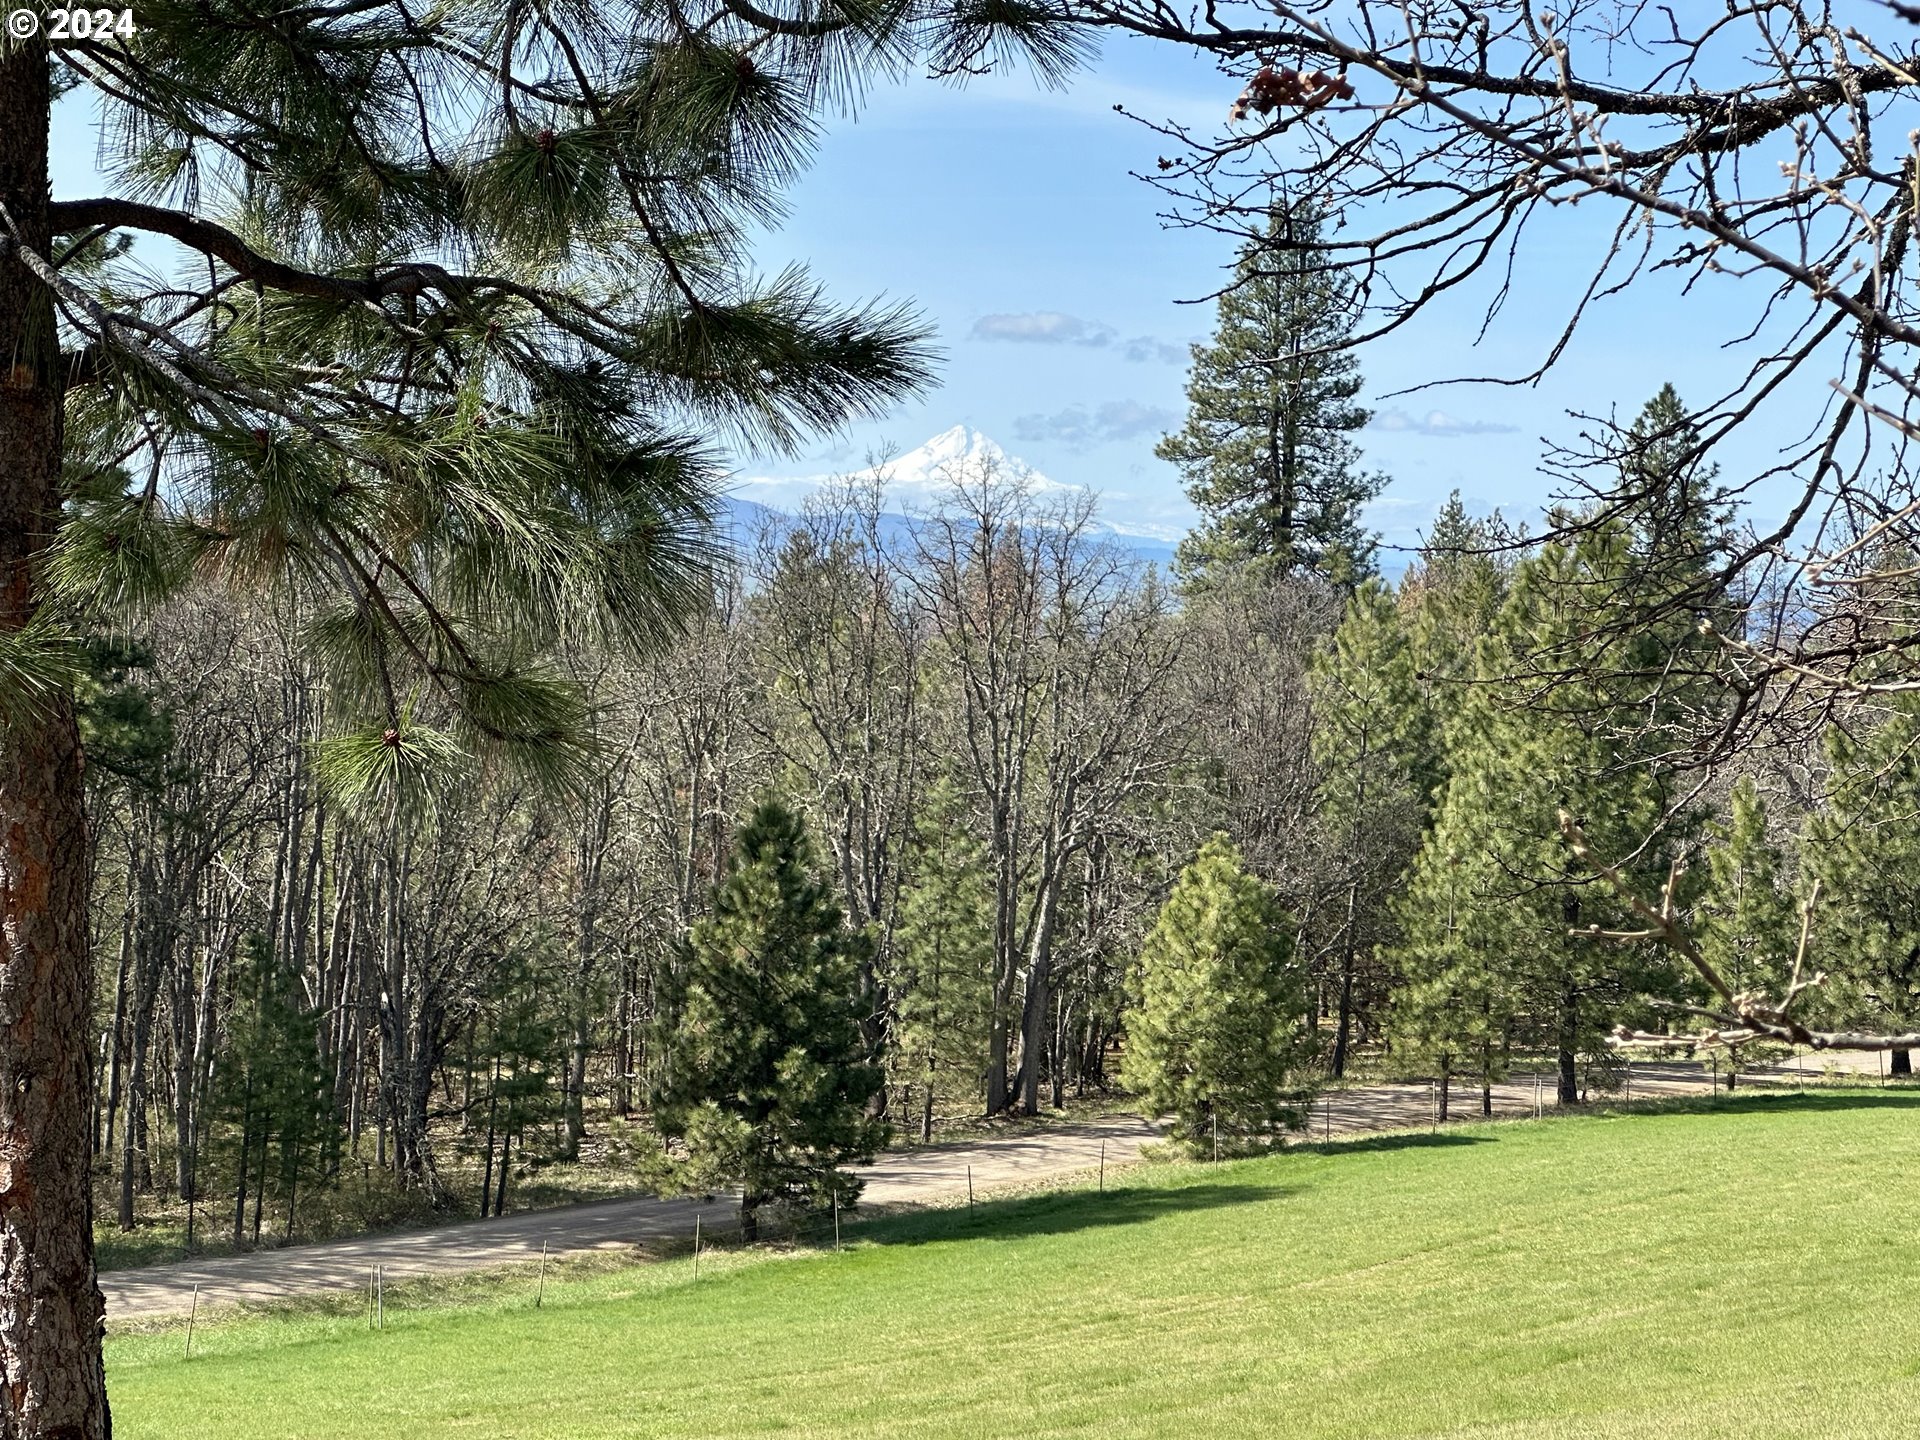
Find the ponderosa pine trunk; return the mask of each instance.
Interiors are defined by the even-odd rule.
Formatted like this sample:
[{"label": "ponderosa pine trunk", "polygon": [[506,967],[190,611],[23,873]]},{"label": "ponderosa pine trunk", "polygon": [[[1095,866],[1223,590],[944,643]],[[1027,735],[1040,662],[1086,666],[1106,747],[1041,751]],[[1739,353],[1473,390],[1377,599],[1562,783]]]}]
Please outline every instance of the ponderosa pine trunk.
[{"label": "ponderosa pine trunk", "polygon": [[[0,732],[0,1436],[8,1440],[102,1440],[110,1433],[101,1351],[103,1304],[93,1263],[88,1167],[90,1108],[90,968],[86,937],[88,853],[79,734],[71,696],[60,696]],[[0,632],[20,633],[35,615],[34,576],[58,525],[64,381],[50,296],[24,266],[0,226]],[[51,104],[49,55],[45,44],[0,41],[0,202],[24,243],[44,255],[50,246],[48,144]]]},{"label": "ponderosa pine trunk", "polygon": [[1889,1075],[1896,1077],[1910,1077],[1913,1073],[1912,1069],[1911,1052],[1902,1048],[1890,1051]]},{"label": "ponderosa pine trunk", "polygon": [[1561,1007],[1557,1055],[1557,1101],[1562,1106],[1577,1105],[1580,1100],[1577,1071],[1578,1005],[1577,995],[1570,989],[1563,994]]}]

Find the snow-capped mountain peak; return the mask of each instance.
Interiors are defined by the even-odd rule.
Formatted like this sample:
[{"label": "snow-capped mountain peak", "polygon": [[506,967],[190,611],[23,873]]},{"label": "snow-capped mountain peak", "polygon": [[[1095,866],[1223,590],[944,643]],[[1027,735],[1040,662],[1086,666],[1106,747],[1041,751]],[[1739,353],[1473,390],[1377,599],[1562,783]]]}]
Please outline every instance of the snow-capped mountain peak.
[{"label": "snow-capped mountain peak", "polygon": [[[957,424],[893,459],[856,471],[850,479],[879,478],[883,482],[888,510],[912,513],[925,507],[957,483],[976,481],[988,470],[1006,480],[1017,479],[1036,492],[1074,492],[1086,488],[1054,481],[1004,449],[990,436],[965,424]],[[784,477],[743,477],[735,482],[733,497],[749,504],[788,512],[797,511],[807,496],[829,481],[828,475]],[[1120,536],[1153,541],[1153,549],[1165,549],[1174,534],[1157,526],[1121,526],[1102,520],[1094,529]]]},{"label": "snow-capped mountain peak", "polygon": [[876,474],[884,478],[891,491],[937,491],[990,471],[1003,478],[1022,477],[1036,490],[1064,488],[1038,472],[981,431],[959,423],[904,454],[860,473],[862,478]]}]

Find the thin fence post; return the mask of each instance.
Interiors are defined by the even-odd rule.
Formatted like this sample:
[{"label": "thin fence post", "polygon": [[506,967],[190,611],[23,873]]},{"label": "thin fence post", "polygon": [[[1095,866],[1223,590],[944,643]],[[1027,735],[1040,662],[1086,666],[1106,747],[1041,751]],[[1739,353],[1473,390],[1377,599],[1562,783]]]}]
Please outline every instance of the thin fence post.
[{"label": "thin fence post", "polygon": [[1804,1096],[1804,1071],[1803,1056],[1796,1051],[1796,1069],[1798,1081],[1798,1092]]},{"label": "thin fence post", "polygon": [[1876,1051],[1877,1066],[1879,1073],[1879,1085],[1884,1088],[1885,1080],[1885,1051]]},{"label": "thin fence post", "polygon": [[1102,1138],[1100,1151],[1099,1174],[1099,1191],[1104,1193],[1104,1175],[1106,1152],[1106,1141]]},{"label": "thin fence post", "polygon": [[1219,1158],[1218,1126],[1217,1111],[1210,1113],[1212,1136],[1212,1158],[1216,1163]]},{"label": "thin fence post", "polygon": [[197,1301],[199,1285],[196,1281],[193,1286],[192,1302],[185,1340],[185,1358],[191,1358],[191,1345],[197,1312]]},{"label": "thin fence post", "polygon": [[837,1254],[841,1249],[841,1235],[840,1212],[838,1207],[837,1184],[832,1193],[831,1201],[833,1217],[835,1249]]},{"label": "thin fence post", "polygon": [[1325,1098],[1325,1141],[1330,1145],[1332,1131],[1331,1096],[1330,1092]]},{"label": "thin fence post", "polygon": [[1430,1134],[1437,1134],[1438,1111],[1437,1104],[1437,1082],[1430,1079]]},{"label": "thin fence post", "polygon": [[971,1166],[969,1163],[966,1168],[969,1212],[971,1216],[974,1206],[974,1187]]},{"label": "thin fence post", "polygon": [[1633,1062],[1630,1054],[1626,1060],[1625,1104],[1627,1109],[1631,1110],[1632,1100],[1632,1090]]},{"label": "thin fence post", "polygon": [[1536,1072],[1535,1079],[1535,1098],[1536,1120],[1543,1118],[1542,1077]]},{"label": "thin fence post", "polygon": [[547,1263],[549,1243],[547,1240],[543,1240],[536,1297],[536,1308],[541,1308],[543,1302],[544,1286],[544,1274]]},{"label": "thin fence post", "polygon": [[693,1278],[697,1282],[699,1275],[699,1267],[701,1247],[701,1216],[696,1212],[693,1257]]},{"label": "thin fence post", "polygon": [[370,1268],[367,1289],[365,1295],[365,1316],[368,1330],[373,1330],[374,1324],[375,1268]]},{"label": "thin fence post", "polygon": [[384,1264],[376,1266],[376,1301],[377,1329],[384,1331]]}]

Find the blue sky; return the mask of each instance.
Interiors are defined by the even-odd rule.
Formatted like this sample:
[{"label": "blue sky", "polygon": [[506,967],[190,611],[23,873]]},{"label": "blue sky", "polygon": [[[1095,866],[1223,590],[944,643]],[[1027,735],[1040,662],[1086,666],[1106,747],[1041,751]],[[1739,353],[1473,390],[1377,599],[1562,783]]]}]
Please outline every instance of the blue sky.
[{"label": "blue sky", "polygon": [[[1115,44],[1064,93],[1042,91],[1025,77],[997,76],[959,88],[922,80],[878,89],[858,117],[829,123],[814,167],[793,192],[789,219],[762,249],[768,261],[803,260],[840,295],[910,297],[936,325],[945,354],[939,383],[919,401],[791,462],[748,461],[748,475],[799,475],[856,466],[873,450],[905,450],[958,422],[979,429],[1053,479],[1101,490],[1110,519],[1142,528],[1181,529],[1190,517],[1174,468],[1152,455],[1155,440],[1183,411],[1184,345],[1210,332],[1212,306],[1188,303],[1216,288],[1233,255],[1223,238],[1161,223],[1166,198],[1129,173],[1150,170],[1168,142],[1112,109],[1218,128],[1241,83],[1164,46]],[[1677,278],[1656,274],[1594,312],[1556,368],[1537,386],[1454,385],[1394,394],[1464,375],[1524,375],[1542,362],[1619,218],[1592,204],[1548,215],[1530,234],[1514,276],[1514,293],[1484,339],[1474,344],[1490,284],[1477,286],[1360,356],[1376,421],[1362,436],[1368,464],[1392,477],[1372,520],[1390,542],[1411,543],[1452,488],[1478,506],[1534,516],[1553,485],[1539,470],[1545,439],[1567,444],[1581,429],[1568,412],[1631,415],[1668,379],[1695,403],[1719,396],[1745,366],[1720,344],[1750,325],[1760,285],[1719,277],[1683,298]],[[1787,396],[1787,418],[1766,417],[1722,451],[1726,476],[1755,474],[1826,405],[1824,368]]]},{"label": "blue sky", "polygon": [[[994,75],[960,87],[921,79],[878,87],[855,117],[828,117],[815,163],[791,191],[789,217],[759,248],[765,269],[802,261],[843,300],[880,296],[912,302],[935,326],[943,356],[936,385],[917,400],[791,457],[739,456],[741,476],[797,477],[861,468],[874,453],[907,451],[958,423],[983,432],[1054,480],[1100,490],[1107,519],[1128,528],[1176,534],[1191,518],[1174,469],[1152,455],[1157,436],[1181,421],[1185,346],[1211,330],[1212,306],[1189,303],[1215,289],[1233,255],[1220,237],[1163,223],[1166,199],[1129,172],[1149,170],[1168,143],[1112,108],[1217,128],[1242,82],[1169,47],[1117,41],[1065,91],[1045,91],[1023,75]],[[1532,234],[1516,272],[1514,294],[1484,340],[1473,344],[1488,287],[1479,286],[1360,355],[1376,422],[1362,436],[1368,465],[1392,477],[1371,518],[1390,544],[1412,544],[1448,491],[1458,487],[1474,506],[1532,515],[1551,487],[1538,468],[1544,440],[1570,441],[1578,430],[1568,411],[1631,413],[1667,379],[1692,401],[1712,398],[1736,372],[1720,343],[1762,297],[1730,279],[1683,300],[1674,281],[1660,276],[1599,309],[1554,371],[1537,386],[1454,385],[1395,395],[1458,376],[1526,373],[1543,358],[1617,216],[1586,207],[1554,214]],[[93,126],[85,109],[69,102],[56,134],[55,193],[71,196],[95,190]],[[1728,475],[1756,472],[1795,426],[1738,437],[1721,458]],[[1802,430],[1824,398],[1810,380],[1792,414]]]}]

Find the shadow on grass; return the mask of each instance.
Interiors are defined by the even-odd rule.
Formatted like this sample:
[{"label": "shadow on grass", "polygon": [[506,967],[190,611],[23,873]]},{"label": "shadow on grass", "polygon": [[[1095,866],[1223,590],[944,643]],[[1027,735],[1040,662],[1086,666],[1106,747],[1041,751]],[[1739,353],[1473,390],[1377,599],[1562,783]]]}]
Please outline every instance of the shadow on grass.
[{"label": "shadow on grass", "polygon": [[1610,1096],[1548,1116],[1549,1123],[1579,1119],[1667,1119],[1678,1116],[1782,1116],[1790,1114],[1838,1114],[1844,1110],[1920,1110],[1920,1087],[1858,1087],[1821,1081],[1800,1092],[1781,1085],[1761,1085],[1735,1092],[1718,1091],[1713,1094],[1673,1094],[1652,1100],[1637,1098],[1629,1105],[1619,1096]]},{"label": "shadow on grass", "polygon": [[1623,1117],[1724,1114],[1779,1114],[1787,1111],[1821,1113],[1880,1109],[1899,1110],[1920,1109],[1920,1088],[1838,1087],[1819,1082],[1803,1091],[1775,1085],[1757,1086],[1732,1092],[1635,1100],[1629,1107],[1617,1096],[1564,1112],[1564,1118],[1573,1119],[1609,1114]]},{"label": "shadow on grass", "polygon": [[1170,1215],[1275,1201],[1293,1192],[1276,1184],[1199,1182],[1165,1187],[1115,1184],[1102,1191],[1081,1190],[983,1200],[973,1205],[877,1218],[860,1225],[861,1238],[878,1243],[911,1245],[959,1240],[1012,1239],[1069,1233],[1094,1228],[1144,1223]]},{"label": "shadow on grass", "polygon": [[1330,1141],[1296,1141],[1295,1148],[1335,1155],[1397,1151],[1415,1149],[1437,1149],[1490,1143],[1496,1136],[1464,1132],[1457,1130],[1443,1130],[1436,1132],[1405,1131],[1335,1137]]}]

